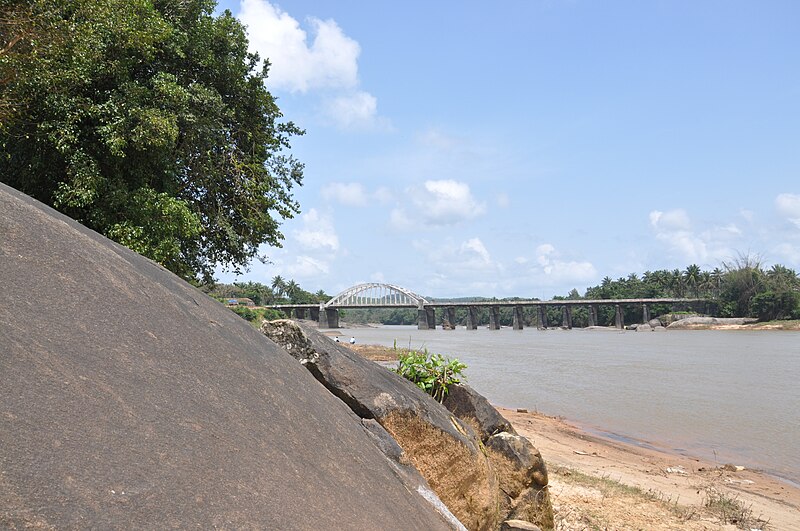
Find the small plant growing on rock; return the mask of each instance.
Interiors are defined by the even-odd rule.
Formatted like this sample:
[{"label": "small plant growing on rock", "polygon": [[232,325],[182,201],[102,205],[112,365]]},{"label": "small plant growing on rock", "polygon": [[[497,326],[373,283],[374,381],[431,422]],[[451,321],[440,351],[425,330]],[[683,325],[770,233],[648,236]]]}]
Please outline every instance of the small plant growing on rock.
[{"label": "small plant growing on rock", "polygon": [[467,367],[457,359],[450,359],[438,354],[429,354],[426,350],[422,352],[414,351],[400,354],[398,367],[393,371],[414,383],[421,389],[441,403],[448,393],[450,385],[461,383],[462,371]]}]

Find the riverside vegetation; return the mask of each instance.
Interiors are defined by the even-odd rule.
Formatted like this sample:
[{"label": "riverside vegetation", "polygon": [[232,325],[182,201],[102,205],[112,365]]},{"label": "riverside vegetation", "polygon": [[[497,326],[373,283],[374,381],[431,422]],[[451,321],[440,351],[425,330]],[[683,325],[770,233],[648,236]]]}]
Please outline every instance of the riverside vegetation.
[{"label": "riverside vegetation", "polygon": [[398,354],[399,362],[395,372],[412,382],[440,403],[445,399],[452,385],[461,383],[462,373],[467,366],[456,359],[450,359],[438,354],[430,354],[427,350],[421,351],[412,351]]}]

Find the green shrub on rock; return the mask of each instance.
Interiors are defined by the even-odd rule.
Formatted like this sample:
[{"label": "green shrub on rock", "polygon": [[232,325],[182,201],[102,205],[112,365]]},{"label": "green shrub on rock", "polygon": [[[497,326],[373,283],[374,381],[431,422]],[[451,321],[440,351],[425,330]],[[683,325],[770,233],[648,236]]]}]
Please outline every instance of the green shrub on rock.
[{"label": "green shrub on rock", "polygon": [[394,371],[414,383],[421,389],[441,403],[447,395],[450,385],[461,383],[462,371],[467,367],[457,359],[450,359],[438,354],[429,354],[426,350],[422,352],[414,351],[399,355],[399,365]]}]

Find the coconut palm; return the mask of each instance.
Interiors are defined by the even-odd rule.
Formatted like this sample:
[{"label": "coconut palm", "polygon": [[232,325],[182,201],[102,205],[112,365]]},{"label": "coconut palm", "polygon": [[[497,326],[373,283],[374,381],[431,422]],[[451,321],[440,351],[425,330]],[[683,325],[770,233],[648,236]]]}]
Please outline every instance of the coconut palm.
[{"label": "coconut palm", "polygon": [[686,269],[683,275],[684,281],[685,279],[686,286],[693,288],[695,298],[699,297],[698,296],[698,285],[700,281],[701,274],[701,270],[699,266],[695,264],[690,264]]},{"label": "coconut palm", "polygon": [[299,285],[293,280],[289,280],[285,285],[285,292],[289,299],[294,302],[295,297],[302,291]]},{"label": "coconut palm", "polygon": [[275,275],[277,276],[273,277],[271,286],[275,293],[279,297],[286,293],[286,281],[279,275]]}]

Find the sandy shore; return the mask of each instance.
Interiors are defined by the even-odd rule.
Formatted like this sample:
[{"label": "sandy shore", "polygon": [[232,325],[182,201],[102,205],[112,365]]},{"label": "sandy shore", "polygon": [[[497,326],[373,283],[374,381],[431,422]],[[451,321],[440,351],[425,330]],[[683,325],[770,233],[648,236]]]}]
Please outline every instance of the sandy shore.
[{"label": "sandy shore", "polygon": [[520,434],[528,438],[540,451],[548,466],[551,496],[556,514],[557,530],[602,529],[626,530],[631,529],[676,530],[753,529],[800,530],[800,489],[758,471],[738,470],[732,465],[718,464],[594,436],[561,419],[503,408],[498,408]]}]

